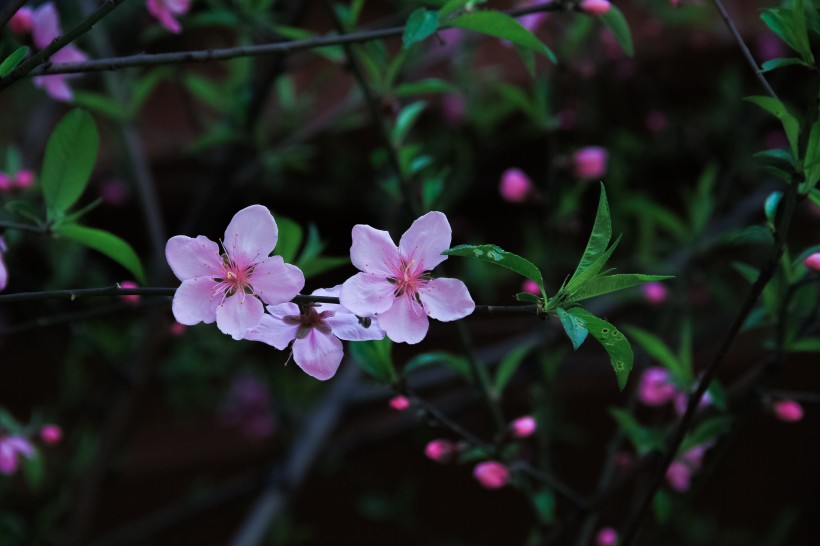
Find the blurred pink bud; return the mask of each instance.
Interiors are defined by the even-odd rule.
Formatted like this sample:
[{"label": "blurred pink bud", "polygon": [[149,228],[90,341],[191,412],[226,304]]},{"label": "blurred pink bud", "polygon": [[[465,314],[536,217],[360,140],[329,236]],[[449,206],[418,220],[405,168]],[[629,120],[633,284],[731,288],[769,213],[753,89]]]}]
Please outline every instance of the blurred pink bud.
[{"label": "blurred pink bud", "polygon": [[527,279],[522,283],[521,290],[524,292],[534,295],[539,296],[541,295],[541,291],[537,283],[533,280]]},{"label": "blurred pink bud", "polygon": [[488,489],[497,489],[506,485],[509,478],[509,472],[505,465],[496,461],[487,461],[479,464],[474,468],[473,475],[476,480],[484,487]]},{"label": "blurred pink bud", "polygon": [[404,411],[410,407],[410,401],[407,397],[403,396],[396,396],[390,399],[389,404],[391,408],[397,411]]},{"label": "blurred pink bud", "polygon": [[801,420],[804,414],[802,406],[797,401],[791,400],[783,400],[773,403],[773,409],[776,417],[780,420],[786,422],[796,422]]},{"label": "blurred pink bud", "polygon": [[0,191],[5,191],[11,189],[12,184],[12,180],[5,172],[0,172]]},{"label": "blurred pink bud", "polygon": [[510,423],[509,428],[513,435],[518,438],[525,438],[530,436],[537,430],[537,421],[531,416],[523,416]]},{"label": "blurred pink bud", "polygon": [[611,6],[610,2],[607,0],[582,0],[579,5],[581,10],[592,15],[602,15],[608,12]]},{"label": "blurred pink bud", "polygon": [[448,440],[441,439],[437,439],[429,442],[426,446],[424,451],[426,457],[436,462],[444,464],[445,463],[451,462],[458,451],[458,448],[456,444]]},{"label": "blurred pink bud", "polygon": [[820,271],[820,252],[816,252],[808,256],[803,262],[806,267],[811,270],[816,271]]},{"label": "blurred pink bud", "polygon": [[603,176],[607,167],[608,154],[606,148],[595,146],[589,146],[576,151],[573,156],[573,165],[575,175],[580,178],[597,178]]},{"label": "blurred pink bud", "polygon": [[169,328],[169,333],[174,336],[179,336],[183,334],[186,330],[186,326],[180,323],[175,321]]},{"label": "blurred pink bud", "polygon": [[34,173],[30,170],[26,169],[24,170],[18,171],[14,179],[14,185],[19,188],[27,188],[33,185],[34,178]]},{"label": "blurred pink bud", "polygon": [[524,202],[532,192],[533,186],[528,176],[522,170],[515,168],[510,168],[503,172],[500,183],[499,190],[502,198],[509,202],[517,203]]},{"label": "blurred pink bud", "polygon": [[666,286],[659,282],[650,282],[643,285],[642,289],[644,297],[650,304],[658,304],[662,303],[667,299],[668,293]]},{"label": "blurred pink bud", "polygon": [[665,130],[668,126],[668,120],[666,114],[660,111],[654,110],[647,114],[645,121],[645,125],[648,130],[653,133],[659,133]]},{"label": "blurred pink bud", "polygon": [[55,445],[59,443],[63,436],[62,428],[55,424],[45,424],[40,430],[40,436],[43,441],[46,445]]},{"label": "blurred pink bud", "polygon": [[678,492],[685,492],[690,488],[691,482],[692,472],[688,465],[680,461],[674,461],[668,468],[666,472],[666,478],[668,483],[672,489]]},{"label": "blurred pink bud", "polygon": [[[125,295],[120,297],[120,299],[125,302],[131,304],[137,304],[140,300],[140,296],[136,295]],[[139,287],[135,282],[127,280],[119,283],[119,287],[125,289],[134,289]]]},{"label": "blurred pink bud", "polygon": [[645,370],[640,379],[638,387],[638,398],[644,405],[651,406],[660,406],[665,404],[674,399],[677,393],[676,388],[670,383],[668,370],[658,367],[650,367]]},{"label": "blurred pink bud", "polygon": [[23,6],[12,17],[9,21],[9,27],[12,32],[16,34],[27,34],[31,32],[33,27],[33,12],[32,8]]},{"label": "blurred pink bud", "polygon": [[596,536],[596,546],[616,546],[618,538],[617,533],[614,528],[608,527],[600,529]]},{"label": "blurred pink bud", "polygon": [[100,189],[100,195],[105,202],[114,206],[122,206],[128,201],[129,195],[129,190],[127,185],[122,181],[118,179],[108,179],[101,184]]}]

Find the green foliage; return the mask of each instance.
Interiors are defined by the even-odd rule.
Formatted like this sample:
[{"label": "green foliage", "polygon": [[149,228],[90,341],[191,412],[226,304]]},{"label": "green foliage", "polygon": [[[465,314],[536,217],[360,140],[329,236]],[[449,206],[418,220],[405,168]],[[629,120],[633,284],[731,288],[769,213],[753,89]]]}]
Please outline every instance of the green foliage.
[{"label": "green foliage", "polygon": [[348,348],[358,366],[367,374],[382,382],[391,383],[395,382],[398,378],[394,366],[392,356],[392,342],[388,337],[381,340],[354,342],[349,343]]},{"label": "green foliage", "polygon": [[796,118],[788,111],[783,103],[771,97],[763,96],[754,96],[744,98],[772,114],[780,120],[786,133],[787,138],[789,142],[792,155],[795,161],[799,158],[798,146],[799,132],[799,124]]},{"label": "green foliage", "polygon": [[403,108],[397,117],[395,125],[392,134],[393,143],[397,146],[401,145],[407,136],[409,132],[423,111],[426,107],[425,101],[417,101]]},{"label": "green foliage", "polygon": [[495,245],[489,244],[483,245],[460,245],[446,250],[442,254],[452,256],[471,257],[509,269],[535,282],[541,290],[543,295],[546,296],[542,275],[539,269],[533,264],[524,258],[513,253],[508,252]]},{"label": "green foliage", "polygon": [[556,312],[563,327],[565,332],[571,341],[575,350],[579,348],[585,340],[589,332],[586,327],[586,321],[582,318],[573,316],[563,309],[559,307],[556,308]]},{"label": "green foliage", "polygon": [[603,23],[610,29],[621,48],[629,57],[634,57],[634,47],[631,32],[627,21],[620,9],[611,3],[609,10],[604,14],[599,17]]},{"label": "green foliage", "polygon": [[145,283],[144,271],[138,256],[129,244],[117,236],[108,232],[71,223],[64,223],[55,227],[55,233],[63,237],[74,240],[107,256],[121,265],[130,272],[138,283]]},{"label": "green foliage", "polygon": [[619,390],[623,390],[633,366],[634,356],[629,342],[620,331],[608,322],[579,307],[575,307],[566,311],[571,315],[584,321],[588,331],[603,347],[609,355],[612,367],[615,372]]},{"label": "green foliage", "polygon": [[467,359],[444,351],[437,351],[433,352],[422,353],[414,356],[406,363],[403,370],[406,375],[420,368],[435,364],[440,364],[450,369],[461,376],[469,382],[473,380],[473,376]]},{"label": "green foliage", "polygon": [[26,46],[21,46],[14,51],[0,63],[0,78],[7,76],[26,56],[30,49]]},{"label": "green foliage", "polygon": [[804,4],[804,0],[794,0],[790,8],[779,8],[766,10],[760,15],[768,27],[774,32],[791,48],[798,53],[806,64],[812,66],[815,61],[809,41]]},{"label": "green foliage", "polygon": [[422,41],[435,33],[439,25],[439,14],[434,11],[429,11],[425,8],[421,7],[411,13],[405,25],[402,42],[404,48],[408,48],[417,43]]},{"label": "green foliage", "polygon": [[556,62],[555,55],[544,43],[512,17],[501,12],[489,11],[478,11],[464,14],[448,20],[446,26],[465,29],[507,40],[519,46],[543,54],[552,61]]},{"label": "green foliage", "polygon": [[512,378],[520,366],[527,355],[532,349],[532,345],[526,344],[517,347],[505,356],[499,365],[496,371],[493,386],[494,392],[497,397],[501,396]]}]

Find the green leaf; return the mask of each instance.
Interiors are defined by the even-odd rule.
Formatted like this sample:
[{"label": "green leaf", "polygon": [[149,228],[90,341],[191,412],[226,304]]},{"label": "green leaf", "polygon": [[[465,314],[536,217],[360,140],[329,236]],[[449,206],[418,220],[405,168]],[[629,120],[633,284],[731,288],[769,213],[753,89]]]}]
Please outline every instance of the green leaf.
[{"label": "green leaf", "polygon": [[411,358],[404,366],[404,373],[409,373],[423,367],[436,364],[441,364],[462,376],[469,382],[473,381],[473,377],[469,363],[466,358],[457,356],[447,352],[441,351],[436,352],[422,353]]},{"label": "green leaf", "polygon": [[618,382],[619,389],[623,390],[633,366],[634,357],[630,344],[623,334],[610,323],[579,307],[567,310],[569,314],[585,321],[589,333],[601,344],[608,354]]},{"label": "green leaf", "polygon": [[782,161],[793,166],[795,165],[795,161],[790,152],[784,149],[770,149],[755,153],[753,157],[778,161]]},{"label": "green leaf", "polygon": [[630,326],[625,328],[630,337],[641,346],[641,347],[649,356],[671,372],[673,376],[686,385],[691,379],[691,371],[684,364],[667,346],[660,338],[649,332],[634,326]]},{"label": "green leaf", "polygon": [[612,407],[609,411],[618,424],[621,430],[627,437],[635,448],[639,455],[643,455],[655,450],[662,450],[665,446],[664,437],[661,431],[642,426],[638,422],[632,414],[625,410]]},{"label": "green leaf", "polygon": [[536,510],[539,520],[545,523],[549,523],[555,520],[556,501],[555,494],[544,488],[533,495],[533,504]]},{"label": "green leaf", "polygon": [[724,412],[728,410],[728,403],[727,394],[724,388],[717,380],[713,380],[706,391],[711,397],[712,403],[717,410]]},{"label": "green leaf", "polygon": [[187,73],[183,75],[182,81],[185,87],[190,93],[218,111],[224,111],[229,104],[225,99],[225,90],[219,85],[208,79],[192,73]]},{"label": "green leaf", "polygon": [[776,214],[778,206],[783,196],[783,192],[772,192],[766,199],[764,203],[764,212],[770,229],[774,230],[776,225]]},{"label": "green leaf", "polygon": [[392,341],[388,338],[384,338],[383,340],[352,342],[348,344],[349,351],[353,356],[355,361],[364,372],[381,381],[391,383],[397,381],[397,375],[394,368],[391,352],[392,348]]},{"label": "green leaf", "polygon": [[501,395],[511,379],[523,361],[524,357],[532,350],[532,344],[525,344],[517,347],[507,354],[499,365],[495,375],[494,386],[494,390],[497,396]]},{"label": "green leaf", "polygon": [[477,32],[507,40],[519,46],[533,50],[546,56],[552,61],[557,62],[554,53],[531,32],[524,27],[516,20],[510,16],[501,12],[488,10],[469,13],[464,14],[447,21],[447,26],[460,28]]},{"label": "green leaf", "polygon": [[563,327],[565,332],[571,341],[575,350],[579,348],[585,340],[588,334],[588,330],[586,328],[586,322],[581,318],[572,316],[566,311],[560,307],[556,308],[556,312]]},{"label": "green leaf", "polygon": [[791,352],[820,352],[820,338],[803,338],[791,344],[788,349]]},{"label": "green leaf", "polygon": [[30,220],[40,226],[44,221],[40,218],[40,213],[33,208],[31,204],[23,200],[15,200],[5,203],[5,208],[11,213]]},{"label": "green leaf", "polygon": [[761,96],[751,96],[744,99],[755,104],[772,114],[780,120],[784,128],[787,138],[789,142],[792,154],[796,161],[799,156],[798,148],[799,130],[799,124],[796,118],[788,111],[783,103],[771,97]]},{"label": "green leaf", "polygon": [[814,59],[809,43],[803,0],[795,0],[791,9],[770,9],[763,12],[760,16],[767,25],[773,31],[808,63],[813,65]]},{"label": "green leaf", "polygon": [[575,278],[590,266],[606,249],[611,239],[612,234],[611,217],[606,195],[605,187],[601,183],[601,191],[596,216],[591,234],[581,259],[572,277]]},{"label": "green leaf", "polygon": [[628,56],[634,57],[634,47],[631,32],[627,21],[622,12],[614,4],[610,4],[609,10],[604,14],[599,17],[603,23],[610,29],[619,45]]},{"label": "green leaf", "polygon": [[672,498],[665,490],[658,490],[653,499],[653,510],[657,522],[664,523],[668,520],[672,512]]},{"label": "green leaf", "polygon": [[599,256],[587,267],[579,273],[573,276],[567,284],[562,290],[562,293],[567,294],[568,299],[572,301],[576,292],[584,288],[588,282],[596,278],[603,269],[614,251],[617,247],[621,239],[620,235],[613,244],[604,253]]},{"label": "green leaf", "polygon": [[437,93],[447,93],[456,91],[456,87],[448,82],[438,78],[429,78],[415,82],[411,82],[398,85],[394,90],[394,94],[398,97],[404,97],[413,95]]},{"label": "green leaf", "polygon": [[694,447],[710,441],[721,435],[726,434],[731,427],[732,418],[724,416],[720,416],[705,420],[701,423],[691,432],[686,437],[678,451],[680,455]]},{"label": "green leaf", "polygon": [[21,46],[14,51],[0,63],[0,77],[5,77],[18,65],[29,52],[29,48],[26,46]]},{"label": "green leaf", "polygon": [[537,304],[541,304],[543,302],[539,296],[526,292],[516,293],[515,298],[517,301],[526,302]]},{"label": "green leaf", "polygon": [[35,452],[31,458],[27,457],[21,457],[22,461],[23,472],[29,489],[35,493],[39,491],[43,483],[44,473],[44,466],[42,456],[39,450],[35,448]]},{"label": "green leaf", "polygon": [[46,148],[43,163],[41,178],[48,219],[53,221],[60,220],[68,209],[76,203],[86,187],[96,159],[99,141],[99,137],[92,117],[86,111],[75,109],[66,114],[57,125],[49,138]]},{"label": "green leaf", "polygon": [[483,245],[459,245],[444,251],[442,254],[450,256],[456,256],[476,258],[480,260],[507,268],[535,282],[544,294],[543,278],[539,269],[533,264],[524,258],[515,254],[505,251],[496,245],[488,244]]},{"label": "green leaf", "polygon": [[803,165],[804,179],[805,179],[800,188],[801,193],[806,193],[814,188],[820,180],[820,121],[815,121],[811,127],[805,153]]},{"label": "green leaf", "polygon": [[303,260],[297,261],[298,266],[302,271],[305,277],[309,278],[350,263],[349,257],[339,257],[318,256]]},{"label": "green leaf", "polygon": [[419,117],[426,106],[425,101],[417,101],[403,108],[397,117],[395,126],[392,135],[394,144],[398,146],[404,141],[408,133]]},{"label": "green leaf", "polygon": [[125,121],[130,119],[130,112],[126,109],[124,105],[115,99],[98,93],[82,91],[73,91],[73,101],[76,106],[82,107],[96,112],[116,121]]},{"label": "green leaf", "polygon": [[275,249],[275,253],[281,256],[286,263],[292,263],[296,257],[302,242],[303,236],[303,230],[297,223],[290,219],[282,216],[277,216],[276,221],[278,229],[278,241]]},{"label": "green leaf", "polygon": [[449,0],[438,10],[439,18],[443,18],[452,13],[463,8],[470,0]]},{"label": "green leaf", "polygon": [[403,35],[403,48],[408,48],[416,43],[422,41],[435,33],[439,25],[439,16],[437,12],[427,10],[426,8],[420,7],[411,13],[406,23]]},{"label": "green leaf", "polygon": [[145,280],[144,271],[138,256],[129,244],[117,236],[102,230],[81,226],[77,224],[61,224],[55,228],[55,232],[64,237],[74,240],[107,256],[121,265],[131,273],[139,284],[144,284]]},{"label": "green leaf", "polygon": [[761,72],[768,72],[782,67],[796,65],[800,65],[811,68],[812,67],[801,59],[792,57],[793,58],[777,58],[768,60],[762,63]]},{"label": "green leaf", "polygon": [[578,290],[571,295],[571,302],[575,303],[586,299],[613,292],[633,287],[644,283],[665,280],[673,278],[672,276],[658,275],[632,274],[613,274],[594,278],[585,284]]}]

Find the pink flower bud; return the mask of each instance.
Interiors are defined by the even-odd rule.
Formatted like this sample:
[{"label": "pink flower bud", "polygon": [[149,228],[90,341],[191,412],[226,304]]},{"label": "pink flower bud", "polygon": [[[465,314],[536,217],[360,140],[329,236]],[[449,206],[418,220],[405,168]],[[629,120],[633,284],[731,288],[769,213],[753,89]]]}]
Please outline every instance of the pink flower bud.
[{"label": "pink flower bud", "polygon": [[523,292],[538,296],[540,296],[541,292],[539,287],[537,283],[533,280],[527,279],[522,284],[521,289]]},{"label": "pink flower bud", "polygon": [[6,191],[10,189],[12,185],[12,181],[10,177],[4,172],[0,172],[0,191]]},{"label": "pink flower bud", "polygon": [[690,488],[691,482],[692,472],[688,465],[680,461],[675,461],[667,468],[666,477],[668,483],[672,489],[678,492],[685,492]]},{"label": "pink flower bud", "polygon": [[579,5],[581,10],[592,15],[602,15],[608,12],[611,6],[610,2],[606,0],[582,0]]},{"label": "pink flower bud", "polygon": [[659,282],[650,282],[643,285],[642,289],[644,297],[650,304],[658,304],[662,303],[667,299],[668,293],[666,286]]},{"label": "pink flower bud", "polygon": [[183,334],[186,330],[186,326],[180,323],[175,321],[169,328],[170,334],[174,336],[179,336]]},{"label": "pink flower bud", "polygon": [[608,527],[600,529],[596,536],[596,546],[616,546],[618,538],[617,533],[614,528]]},{"label": "pink flower bud", "polygon": [[786,422],[796,422],[801,420],[804,414],[802,406],[797,402],[793,400],[783,400],[773,403],[773,409],[776,417],[780,420]]},{"label": "pink flower bud", "polygon": [[391,408],[397,411],[404,411],[410,407],[410,401],[407,397],[403,396],[396,396],[390,399],[389,404]]},{"label": "pink flower bud", "polygon": [[677,393],[676,389],[669,381],[669,372],[665,369],[657,367],[650,367],[645,370],[640,379],[638,387],[638,398],[644,405],[651,406],[661,406],[674,399]]},{"label": "pink flower bud", "polygon": [[442,464],[451,462],[458,451],[458,446],[454,443],[450,441],[442,439],[437,439],[429,442],[425,448],[425,456],[434,461]]},{"label": "pink flower bud", "polygon": [[33,10],[29,7],[21,7],[12,17],[9,21],[9,27],[12,32],[16,34],[27,34],[32,31],[33,23]]},{"label": "pink flower bud", "polygon": [[820,252],[816,252],[808,256],[803,262],[806,267],[811,270],[816,271],[820,271]]},{"label": "pink flower bud", "polygon": [[532,183],[527,175],[519,169],[515,168],[510,168],[503,172],[501,179],[499,189],[502,198],[509,202],[516,203],[524,202],[531,195],[533,188]]},{"label": "pink flower bud", "polygon": [[27,188],[32,186],[34,179],[34,175],[32,171],[27,169],[25,170],[18,171],[14,179],[14,185],[18,188]]},{"label": "pink flower bud", "polygon": [[537,430],[537,421],[531,416],[523,416],[510,423],[509,428],[514,437],[521,438],[525,438],[530,436]]},{"label": "pink flower bud", "polygon": [[[140,296],[136,295],[125,295],[120,297],[120,299],[125,302],[131,304],[138,304],[140,300]],[[130,289],[138,288],[138,286],[135,282],[127,280],[119,283],[119,288]]]},{"label": "pink flower bud", "polygon": [[508,482],[509,476],[509,471],[502,463],[495,461],[487,461],[479,464],[474,468],[473,475],[476,480],[484,487],[488,489],[497,489],[503,487]]},{"label": "pink flower bud", "polygon": [[606,170],[608,155],[606,148],[595,146],[578,149],[573,156],[573,166],[575,175],[580,178],[597,178],[603,176]]},{"label": "pink flower bud", "polygon": [[46,445],[56,445],[61,441],[63,434],[61,427],[55,424],[45,424],[40,430],[40,436],[43,441]]}]

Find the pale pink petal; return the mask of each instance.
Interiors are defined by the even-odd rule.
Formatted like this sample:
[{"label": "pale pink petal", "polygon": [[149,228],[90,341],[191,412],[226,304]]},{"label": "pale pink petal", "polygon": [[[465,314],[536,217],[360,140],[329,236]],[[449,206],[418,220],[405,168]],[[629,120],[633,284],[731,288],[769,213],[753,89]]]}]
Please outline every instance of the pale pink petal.
[{"label": "pale pink petal", "polygon": [[326,318],[324,321],[331,329],[332,333],[341,339],[351,341],[380,340],[385,337],[385,333],[379,326],[377,318],[370,318],[370,325],[366,328],[361,324],[358,317],[351,313],[341,306],[336,306],[335,314],[331,317]]},{"label": "pale pink petal", "polygon": [[176,14],[182,14],[187,13],[190,8],[190,0],[165,0],[165,4],[170,11]]},{"label": "pale pink petal", "polygon": [[170,32],[176,34],[180,33],[182,29],[181,25],[177,19],[173,15],[169,10],[165,10],[159,13],[158,19],[162,26]]},{"label": "pale pink petal", "polygon": [[10,446],[6,445],[5,440],[0,440],[0,474],[10,475],[16,472],[18,465],[17,454]]},{"label": "pale pink petal", "polygon": [[438,278],[430,281],[419,290],[419,295],[426,312],[431,318],[446,322],[460,319],[472,313],[475,309],[475,305],[464,283],[460,280],[448,278]]},{"label": "pale pink petal", "polygon": [[222,298],[221,294],[214,295],[213,291],[216,284],[209,276],[184,280],[175,293],[172,305],[172,311],[177,322],[190,326],[203,322],[207,324],[213,323],[216,319],[216,309]]},{"label": "pale pink petal", "polygon": [[0,291],[4,290],[7,286],[8,276],[8,272],[1,253],[0,254]]},{"label": "pale pink petal", "polygon": [[5,440],[6,445],[18,453],[23,455],[28,458],[34,457],[34,448],[30,441],[26,438],[21,436],[11,436]]},{"label": "pale pink petal", "polygon": [[391,308],[378,316],[380,325],[390,339],[396,342],[405,342],[411,344],[419,343],[425,336],[428,330],[429,324],[427,316],[417,304],[411,304],[407,297],[400,297],[395,299],[394,303]]},{"label": "pale pink petal", "polygon": [[[312,295],[318,296],[335,297],[339,297],[341,292],[342,285],[340,284],[330,288],[320,288],[313,291]],[[324,305],[336,305],[334,304],[321,304]]]},{"label": "pale pink petal", "polygon": [[[87,55],[73,45],[67,45],[53,54],[50,59],[55,64],[64,64],[78,62],[83,62],[88,59]],[[64,75],[65,77],[69,77],[69,75]]]},{"label": "pale pink petal", "polygon": [[169,265],[178,279],[183,280],[198,277],[216,277],[223,268],[218,244],[203,236],[192,238],[180,235],[170,238],[166,245],[165,254]]},{"label": "pale pink petal", "polygon": [[236,294],[226,298],[216,309],[216,322],[219,330],[237,340],[243,339],[244,335],[250,330],[258,326],[264,314],[263,304],[255,296],[244,294]]},{"label": "pale pink petal", "polygon": [[278,229],[273,217],[267,208],[261,205],[253,205],[241,210],[235,214],[225,232],[224,246],[230,256],[235,260],[243,265],[248,265],[260,261],[269,256],[275,247],[278,239]]},{"label": "pale pink petal", "polygon": [[371,316],[388,310],[393,304],[394,298],[394,286],[378,275],[363,273],[358,273],[343,283],[340,295],[341,304],[355,314],[359,316]]},{"label": "pale pink petal", "polygon": [[417,219],[402,236],[399,245],[399,252],[406,261],[413,260],[422,265],[424,270],[430,270],[448,258],[440,254],[450,247],[452,232],[446,216],[442,212],[432,211]]},{"label": "pale pink petal", "polygon": [[287,316],[300,316],[301,311],[298,305],[290,302],[274,305],[266,306],[267,311],[275,318],[282,319]]},{"label": "pale pink petal", "polygon": [[34,43],[38,49],[42,49],[46,47],[56,38],[61,34],[59,15],[53,2],[47,2],[35,10],[32,15],[32,34]]},{"label": "pale pink petal", "polygon": [[304,275],[300,269],[290,264],[285,264],[281,256],[274,256],[269,258],[265,258],[257,262],[249,280],[255,294],[261,298],[265,303],[273,305],[289,301],[301,291],[305,283]]},{"label": "pale pink petal", "polygon": [[[291,325],[287,324],[280,319],[266,314],[262,318],[258,326],[249,331],[245,334],[244,339],[262,342],[272,346],[280,350],[287,348],[288,344],[296,338],[296,334],[298,329],[298,325]],[[299,315],[299,311],[298,307],[294,305],[296,312],[291,314]]]},{"label": "pale pink petal", "polygon": [[398,250],[387,231],[378,230],[368,225],[359,224],[352,228],[352,243],[350,254],[352,264],[362,272],[378,274],[385,277],[393,276],[393,267],[399,264],[399,255]]},{"label": "pale pink petal", "polygon": [[314,328],[309,332],[305,338],[295,340],[293,344],[293,354],[294,360],[299,367],[309,375],[320,380],[326,380],[334,376],[343,358],[343,345],[334,335],[323,334]]},{"label": "pale pink petal", "polygon": [[54,75],[50,76],[38,76],[33,78],[33,83],[36,87],[44,89],[49,96],[53,99],[60,102],[70,102],[73,97],[72,91],[68,84],[64,75]]}]

